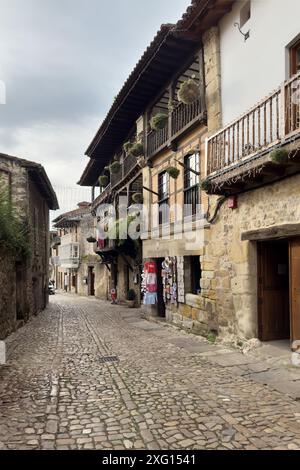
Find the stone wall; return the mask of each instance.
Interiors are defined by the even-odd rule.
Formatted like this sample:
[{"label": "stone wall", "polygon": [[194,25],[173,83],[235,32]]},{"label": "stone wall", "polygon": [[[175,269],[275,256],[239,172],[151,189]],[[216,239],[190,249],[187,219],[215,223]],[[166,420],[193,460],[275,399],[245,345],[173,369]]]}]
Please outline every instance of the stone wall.
[{"label": "stone wall", "polygon": [[49,208],[40,192],[31,178],[26,167],[22,166],[22,161],[0,155],[0,174],[5,175],[6,179],[10,186],[10,191],[15,213],[29,222],[30,232],[30,257],[27,259],[15,258],[2,251],[0,256],[0,337],[4,338],[33,315],[44,309],[48,301],[49,236]]},{"label": "stone wall", "polygon": [[0,340],[3,340],[8,335],[15,330],[17,324],[16,309],[16,285],[15,264],[14,259],[2,250],[0,250],[0,320]]},{"label": "stone wall", "polygon": [[290,223],[300,223],[300,175],[295,175],[274,184],[241,194],[238,198],[238,208],[234,210],[228,208],[226,202],[221,209],[218,218],[210,228],[210,241],[206,246],[202,261],[206,269],[202,274],[203,298],[214,313],[215,322],[221,334],[232,334],[247,338],[256,337],[258,333],[257,310],[257,242],[241,241],[242,234],[250,230],[260,230]]}]

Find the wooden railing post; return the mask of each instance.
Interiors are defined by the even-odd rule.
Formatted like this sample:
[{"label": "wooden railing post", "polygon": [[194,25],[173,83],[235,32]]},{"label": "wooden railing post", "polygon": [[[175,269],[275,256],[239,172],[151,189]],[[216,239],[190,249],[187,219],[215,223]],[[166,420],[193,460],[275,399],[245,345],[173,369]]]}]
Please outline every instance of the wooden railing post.
[{"label": "wooden railing post", "polygon": [[287,124],[286,115],[287,104],[286,95],[286,85],[284,82],[281,87],[281,117],[280,134],[280,138],[283,142],[285,139],[287,129],[286,128]]},{"label": "wooden railing post", "polygon": [[[168,120],[168,140],[170,144],[171,142],[171,141],[173,133],[173,122],[172,124],[173,118],[173,109],[169,109],[168,112],[169,119]],[[172,82],[169,87],[169,106],[171,103],[173,107],[174,101],[174,83]]]}]

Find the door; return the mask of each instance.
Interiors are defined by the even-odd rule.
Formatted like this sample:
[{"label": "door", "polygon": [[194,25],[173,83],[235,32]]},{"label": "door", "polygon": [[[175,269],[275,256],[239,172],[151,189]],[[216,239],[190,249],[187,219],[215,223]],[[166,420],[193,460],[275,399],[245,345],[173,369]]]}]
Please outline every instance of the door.
[{"label": "door", "polygon": [[294,240],[291,240],[290,245],[290,287],[291,309],[291,337],[292,341],[300,340],[300,239],[298,238]]},{"label": "door", "polygon": [[88,295],[90,296],[94,296],[95,294],[95,276],[94,269],[93,267],[89,267],[88,270]]},{"label": "door", "polygon": [[161,274],[162,268],[162,262],[164,261],[164,257],[156,260],[157,264],[157,290],[158,310],[158,316],[163,317],[167,316],[166,315],[166,310],[163,295],[163,283]]},{"label": "door", "polygon": [[289,246],[288,241],[273,241],[271,242],[262,242],[258,244],[258,313],[259,339],[266,341],[277,340],[290,338],[289,293]]}]

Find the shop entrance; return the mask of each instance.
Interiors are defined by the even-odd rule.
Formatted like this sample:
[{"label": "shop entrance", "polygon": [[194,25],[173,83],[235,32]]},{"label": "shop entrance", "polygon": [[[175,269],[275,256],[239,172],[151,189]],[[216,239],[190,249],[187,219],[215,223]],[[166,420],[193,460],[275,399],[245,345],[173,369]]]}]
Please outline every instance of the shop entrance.
[{"label": "shop entrance", "polygon": [[163,294],[163,290],[162,271],[162,264],[164,260],[164,258],[158,258],[160,259],[156,259],[157,265],[157,301],[158,303],[157,308],[158,316],[161,317],[165,317],[166,315],[166,311]]}]

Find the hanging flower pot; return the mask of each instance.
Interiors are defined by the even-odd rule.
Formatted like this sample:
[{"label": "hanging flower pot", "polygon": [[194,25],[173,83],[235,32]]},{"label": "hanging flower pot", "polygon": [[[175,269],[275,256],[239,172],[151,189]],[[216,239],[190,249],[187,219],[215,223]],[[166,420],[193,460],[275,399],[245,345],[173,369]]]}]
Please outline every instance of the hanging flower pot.
[{"label": "hanging flower pot", "polygon": [[157,113],[159,114],[154,115],[151,120],[150,123],[152,130],[160,130],[165,128],[167,124],[168,120],[168,114],[161,113]]},{"label": "hanging flower pot", "polygon": [[97,240],[92,236],[91,236],[86,239],[88,243],[96,243]]},{"label": "hanging flower pot", "polygon": [[201,182],[201,189],[207,192],[209,192],[211,190],[212,186],[211,182],[208,180],[206,179]]},{"label": "hanging flower pot", "polygon": [[143,156],[139,157],[137,157],[137,162],[140,167],[141,168],[145,168],[147,164],[147,161],[145,157]]},{"label": "hanging flower pot", "polygon": [[115,161],[110,165],[110,171],[112,174],[116,174],[120,172],[121,168],[121,164],[119,162]]},{"label": "hanging flower pot", "polygon": [[288,159],[288,151],[285,149],[281,148],[277,148],[270,152],[269,157],[269,158],[272,163],[279,164],[286,163]]},{"label": "hanging flower pot", "polygon": [[171,177],[174,179],[177,179],[180,173],[180,170],[175,167],[170,167],[166,169],[166,171],[169,175]]},{"label": "hanging flower pot", "polygon": [[132,146],[130,150],[130,154],[135,157],[139,157],[143,155],[144,153],[144,147],[142,143],[137,142]]},{"label": "hanging flower pot", "polygon": [[134,144],[130,141],[126,142],[123,146],[123,148],[127,156],[129,154],[131,149],[133,145]]},{"label": "hanging flower pot", "polygon": [[138,204],[142,204],[143,202],[143,194],[141,193],[135,193],[132,195],[132,199],[134,203]]},{"label": "hanging flower pot", "polygon": [[199,96],[199,86],[197,82],[193,79],[192,78],[183,82],[180,87],[177,95],[179,101],[187,105],[191,104],[195,102]]},{"label": "hanging flower pot", "polygon": [[109,166],[105,166],[104,168],[104,172],[109,174],[110,172],[110,167]]},{"label": "hanging flower pot", "polygon": [[103,175],[99,177],[99,184],[101,188],[104,188],[108,186],[109,182],[109,177],[107,175]]}]

